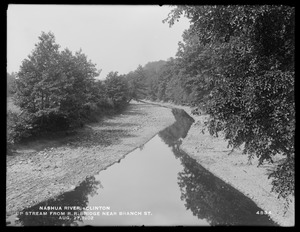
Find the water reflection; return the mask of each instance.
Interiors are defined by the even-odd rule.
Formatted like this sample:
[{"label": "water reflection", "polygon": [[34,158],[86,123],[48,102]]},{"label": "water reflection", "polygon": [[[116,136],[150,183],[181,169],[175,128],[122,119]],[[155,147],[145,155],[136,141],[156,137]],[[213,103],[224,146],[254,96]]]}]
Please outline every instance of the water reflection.
[{"label": "water reflection", "polygon": [[175,123],[165,129],[159,133],[159,135],[168,146],[179,149],[178,148],[181,143],[181,138],[185,138],[190,128],[194,121],[194,119],[187,114],[184,110],[178,109],[172,109],[172,112],[176,120]]},{"label": "water reflection", "polygon": [[268,215],[259,215],[255,213],[261,210],[253,201],[220,179],[216,177],[206,170],[195,160],[179,149],[179,146],[181,142],[180,138],[185,138],[192,123],[188,116],[180,117],[180,114],[177,114],[177,121],[171,126],[160,132],[159,136],[163,139],[165,143],[172,147],[173,154],[180,159],[184,169],[178,173],[178,182],[181,192],[181,200],[185,201],[185,206],[187,210],[191,210],[194,216],[196,216],[200,219],[206,219],[210,225],[260,225],[273,226],[278,225],[270,219]]},{"label": "water reflection", "polygon": [[201,219],[205,218],[212,225],[277,225],[271,221],[267,215],[260,215],[256,214],[257,211],[261,211],[252,200],[241,193],[220,179],[214,176],[196,162],[190,157],[182,152],[177,152],[175,153],[179,158],[184,166],[184,170],[178,174],[178,181],[182,194],[181,199],[185,201],[186,208],[192,211],[194,215]]},{"label": "water reflection", "polygon": [[[276,225],[265,215],[257,215],[256,212],[260,210],[253,201],[211,174],[193,159],[179,149],[181,138],[185,138],[194,120],[182,110],[172,110],[177,122],[159,133],[159,137],[155,137],[146,144],[137,149],[124,159],[95,176],[88,178],[73,191],[65,193],[54,199],[43,202],[28,209],[22,210],[23,214],[18,216],[20,225],[28,226],[41,225],[97,225],[187,225]],[[74,206],[85,207],[95,205],[109,205],[114,211],[147,210],[152,211],[153,216],[146,217],[128,216],[96,217],[94,221],[86,221],[71,214],[68,218],[61,219],[57,216],[35,216],[25,215],[26,211],[38,212],[40,206]],[[78,215],[84,210],[74,210]],[[66,213],[71,210],[59,210]]]},{"label": "water reflection", "polygon": [[[97,191],[101,186],[100,182],[96,180],[94,176],[89,177],[77,187],[73,191],[67,192],[61,195],[56,198],[40,203],[32,207],[19,212],[18,218],[17,225],[26,226],[44,226],[48,225],[55,226],[75,226],[79,224],[77,223],[82,221],[80,214],[83,210],[72,210],[73,215],[66,215],[71,210],[64,210],[64,206],[77,206],[82,208],[88,206],[88,197],[97,194]],[[50,211],[46,210],[40,210],[40,206],[46,207],[51,206],[57,207],[57,209],[62,208],[62,210],[51,210],[51,212],[63,212],[65,216],[50,215]],[[28,215],[29,212],[47,212],[47,215]]]}]

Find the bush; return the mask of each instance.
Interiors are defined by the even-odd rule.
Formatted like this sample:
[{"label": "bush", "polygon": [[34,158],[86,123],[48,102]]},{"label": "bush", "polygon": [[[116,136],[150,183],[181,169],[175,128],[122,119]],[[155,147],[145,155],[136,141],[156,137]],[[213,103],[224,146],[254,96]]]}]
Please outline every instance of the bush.
[{"label": "bush", "polygon": [[15,144],[23,139],[28,137],[32,135],[33,134],[35,129],[33,125],[33,118],[29,115],[31,114],[23,113],[18,113],[8,110],[7,115],[7,150],[9,154],[12,151]]}]

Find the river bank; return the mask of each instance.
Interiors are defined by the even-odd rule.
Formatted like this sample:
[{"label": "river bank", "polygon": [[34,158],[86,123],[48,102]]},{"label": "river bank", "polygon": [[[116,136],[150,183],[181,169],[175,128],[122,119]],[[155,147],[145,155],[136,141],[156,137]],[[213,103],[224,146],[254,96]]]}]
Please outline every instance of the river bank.
[{"label": "river bank", "polygon": [[103,119],[98,123],[89,124],[66,142],[48,141],[36,141],[24,147],[20,147],[16,156],[8,156],[7,161],[6,210],[8,216],[37,203],[51,198],[73,189],[88,176],[92,176],[123,158],[127,154],[136,148],[144,144],[160,131],[174,123],[175,119],[170,109],[175,107],[183,109],[194,118],[195,122],[190,129],[180,148],[187,153],[206,169],[250,198],[261,208],[265,210],[275,222],[283,226],[294,226],[294,205],[291,206],[286,215],[283,215],[283,201],[277,199],[276,194],[270,192],[271,188],[271,181],[266,177],[271,165],[264,165],[257,168],[257,160],[253,160],[252,165],[248,164],[246,155],[242,155],[242,150],[237,150],[228,155],[231,149],[227,148],[227,144],[221,137],[215,138],[206,133],[202,134],[203,122],[206,116],[196,116],[191,114],[191,108],[187,106],[180,106],[167,103],[154,103],[145,101],[144,103],[132,102],[122,114]]},{"label": "river bank", "polygon": [[[257,158],[252,159],[252,165],[248,161],[248,157],[242,154],[242,149],[233,151],[230,155],[231,149],[227,147],[227,143],[221,135],[217,138],[210,136],[207,130],[202,133],[204,126],[203,122],[208,115],[201,115],[199,116],[191,114],[191,108],[187,106],[173,105],[175,104],[158,102],[159,105],[172,108],[173,107],[180,108],[186,111],[190,116],[194,118],[195,122],[191,127],[185,139],[184,138],[180,148],[193,158],[206,169],[250,198],[261,208],[276,222],[282,226],[295,226],[295,211],[294,198],[288,210],[284,215],[284,200],[277,198],[277,194],[271,192],[271,179],[268,179],[268,174],[275,165],[265,164],[257,167],[258,162]],[[282,157],[278,156],[274,159],[275,163],[279,161]]]},{"label": "river bank", "polygon": [[97,123],[89,124],[68,139],[63,141],[53,140],[46,140],[35,141],[26,145],[19,147],[16,155],[7,157],[6,192],[6,215],[8,216],[37,203],[59,195],[64,192],[72,190],[89,176],[94,175],[123,158],[127,154],[136,148],[144,144],[160,131],[174,123],[175,119],[170,109],[150,104],[141,103],[132,101],[126,110],[119,115],[113,117],[105,118]]}]

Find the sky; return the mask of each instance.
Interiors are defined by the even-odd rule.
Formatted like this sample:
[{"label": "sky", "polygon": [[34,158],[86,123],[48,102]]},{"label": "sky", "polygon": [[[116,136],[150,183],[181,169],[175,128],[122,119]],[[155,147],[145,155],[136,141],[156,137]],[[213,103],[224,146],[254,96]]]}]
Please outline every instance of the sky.
[{"label": "sky", "polygon": [[73,52],[80,50],[95,64],[98,70],[102,69],[99,78],[103,80],[110,71],[117,71],[121,74],[125,74],[136,69],[140,63],[142,66],[151,61],[166,60],[171,57],[175,57],[177,50],[179,41],[182,41],[182,32],[189,27],[189,20],[183,17],[170,28],[167,23],[162,23],[162,20],[166,18],[172,7],[164,5],[161,7],[157,5],[15,5],[13,4],[8,6],[7,15],[7,72],[18,72],[22,61],[27,58],[34,48],[42,31],[46,32],[50,31],[54,33],[57,43],[61,46],[61,50],[68,48]]}]

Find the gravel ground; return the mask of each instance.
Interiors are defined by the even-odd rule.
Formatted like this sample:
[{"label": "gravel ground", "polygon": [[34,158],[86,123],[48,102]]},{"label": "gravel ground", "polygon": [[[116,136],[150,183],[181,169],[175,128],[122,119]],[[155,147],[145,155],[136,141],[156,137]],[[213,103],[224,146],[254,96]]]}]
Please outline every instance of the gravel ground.
[{"label": "gravel ground", "polygon": [[58,195],[62,193],[73,189],[88,177],[96,174],[119,160],[136,148],[146,143],[161,130],[176,122],[170,109],[145,103],[140,103],[132,101],[128,108],[120,115],[112,117],[106,118],[100,122],[87,125],[67,142],[49,141],[42,140],[33,142],[18,150],[18,155],[7,157],[6,200],[6,213],[7,217],[21,210]]},{"label": "gravel ground", "polygon": [[[277,195],[271,191],[271,179],[268,179],[268,174],[274,165],[268,164],[264,164],[258,167],[258,161],[255,157],[252,161],[252,164],[249,164],[247,155],[243,155],[241,150],[236,150],[230,154],[231,149],[227,147],[227,142],[223,139],[222,135],[217,138],[210,136],[207,129],[204,134],[202,133],[203,123],[207,115],[196,116],[191,114],[191,108],[187,106],[180,106],[162,102],[157,103],[166,107],[175,107],[183,109],[194,118],[195,122],[191,127],[186,138],[183,141],[180,148],[192,157],[206,169],[250,198],[261,208],[266,211],[275,222],[282,226],[295,226],[295,210],[294,197],[286,214],[284,214],[284,201],[277,198]],[[275,163],[283,158],[279,155],[274,158]]]}]

